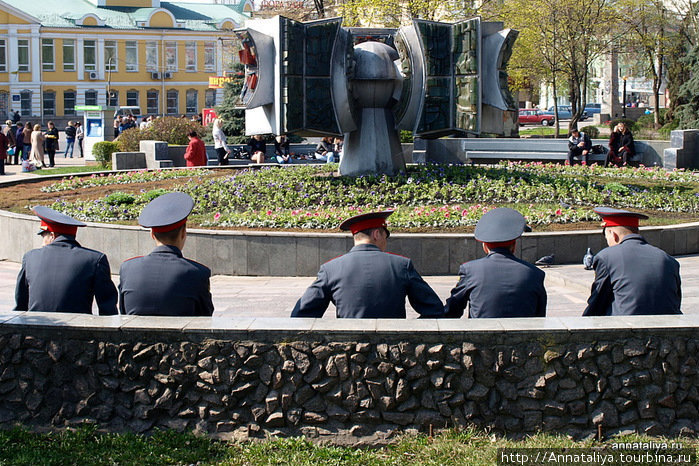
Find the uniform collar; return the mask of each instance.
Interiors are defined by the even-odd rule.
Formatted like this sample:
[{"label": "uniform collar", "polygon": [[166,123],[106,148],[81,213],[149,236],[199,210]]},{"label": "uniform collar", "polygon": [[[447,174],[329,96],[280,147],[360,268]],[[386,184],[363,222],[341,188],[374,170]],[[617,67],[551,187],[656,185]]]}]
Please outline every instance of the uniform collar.
[{"label": "uniform collar", "polygon": [[177,256],[178,257],[183,257],[181,250],[175,246],[169,245],[160,245],[162,246],[157,246],[152,252],[151,254],[173,254]]},{"label": "uniform collar", "polygon": [[75,236],[65,235],[58,235],[51,244],[53,245],[62,246],[68,246],[73,245],[80,246],[80,245],[75,238]]},{"label": "uniform collar", "polygon": [[364,244],[359,244],[354,246],[351,250],[352,251],[381,251],[379,247],[373,244],[367,243],[362,243]]},{"label": "uniform collar", "polygon": [[507,248],[495,248],[489,251],[491,252],[485,257],[490,257],[491,255],[498,254],[510,257],[514,256],[514,254],[510,252],[511,251]]},{"label": "uniform collar", "polygon": [[631,240],[643,242],[645,243],[646,241],[644,237],[642,235],[638,234],[630,234],[625,236],[619,244],[626,242],[627,240]]}]

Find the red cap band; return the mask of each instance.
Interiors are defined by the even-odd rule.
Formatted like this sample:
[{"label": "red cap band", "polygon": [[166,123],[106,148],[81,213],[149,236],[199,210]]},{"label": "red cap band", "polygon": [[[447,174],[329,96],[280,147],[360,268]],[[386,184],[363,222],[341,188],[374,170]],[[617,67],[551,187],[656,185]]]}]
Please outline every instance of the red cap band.
[{"label": "red cap band", "polygon": [[52,223],[48,222],[44,220],[41,221],[40,229],[58,234],[70,235],[75,236],[77,232],[77,226],[72,226],[60,224]]},{"label": "red cap band", "polygon": [[187,218],[173,224],[168,225],[164,226],[154,227],[151,228],[154,233],[162,233],[171,231],[176,229],[183,225],[185,225],[187,221]]},{"label": "red cap band", "polygon": [[488,248],[489,249],[503,248],[507,248],[515,244],[516,240],[510,240],[512,241],[501,242],[497,242],[493,243],[489,242],[484,242],[484,243]]},{"label": "red cap band", "polygon": [[617,226],[630,227],[639,228],[639,218],[635,216],[623,216],[604,216],[602,224],[605,227],[612,227]]},{"label": "red cap band", "polygon": [[351,234],[355,234],[362,231],[373,228],[377,228],[382,227],[387,228],[386,218],[372,218],[353,223],[350,227]]}]

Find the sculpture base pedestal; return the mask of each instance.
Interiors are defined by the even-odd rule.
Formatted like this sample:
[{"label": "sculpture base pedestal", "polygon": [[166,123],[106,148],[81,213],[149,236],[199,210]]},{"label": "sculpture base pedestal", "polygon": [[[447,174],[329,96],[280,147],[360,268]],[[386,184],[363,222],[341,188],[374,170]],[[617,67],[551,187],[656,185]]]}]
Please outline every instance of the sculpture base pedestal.
[{"label": "sculpture base pedestal", "polygon": [[395,128],[393,115],[390,110],[383,108],[363,108],[358,129],[345,135],[343,154],[339,169],[341,175],[354,176],[379,173],[380,174],[394,175],[400,172],[405,172],[406,168],[398,132]]}]

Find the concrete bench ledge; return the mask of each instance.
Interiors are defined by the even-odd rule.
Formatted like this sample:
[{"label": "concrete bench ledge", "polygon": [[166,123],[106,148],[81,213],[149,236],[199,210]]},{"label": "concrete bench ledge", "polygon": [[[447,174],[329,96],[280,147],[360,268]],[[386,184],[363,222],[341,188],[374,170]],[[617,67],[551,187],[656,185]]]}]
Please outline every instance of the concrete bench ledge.
[{"label": "concrete bench ledge", "polygon": [[219,317],[178,317],[121,315],[113,316],[101,316],[67,313],[1,311],[0,316],[0,328],[17,331],[21,328],[54,328],[59,327],[63,330],[83,330],[173,332],[214,334],[223,333],[268,333],[276,335],[306,333],[326,333],[387,334],[419,333],[423,335],[432,334],[450,334],[492,332],[519,333],[523,332],[548,333],[552,332],[625,331],[656,329],[699,329],[699,315],[622,316],[606,317],[566,317],[490,319],[353,319],[269,318],[243,317],[239,318]]}]

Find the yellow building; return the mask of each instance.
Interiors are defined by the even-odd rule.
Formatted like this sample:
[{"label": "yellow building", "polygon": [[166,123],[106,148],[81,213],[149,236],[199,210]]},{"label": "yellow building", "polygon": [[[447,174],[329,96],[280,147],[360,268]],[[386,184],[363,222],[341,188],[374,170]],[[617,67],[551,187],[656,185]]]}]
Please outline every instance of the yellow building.
[{"label": "yellow building", "polygon": [[139,106],[143,114],[177,115],[198,113],[203,107],[210,107],[220,102],[222,90],[208,89],[208,76],[224,74],[228,56],[224,58],[224,44],[233,38],[232,29],[242,26],[252,10],[251,0],[241,0],[239,4],[168,3],[157,0],[0,0],[0,121],[13,110],[19,111],[23,120],[37,122],[51,119],[63,122],[76,117],[75,105]]}]

